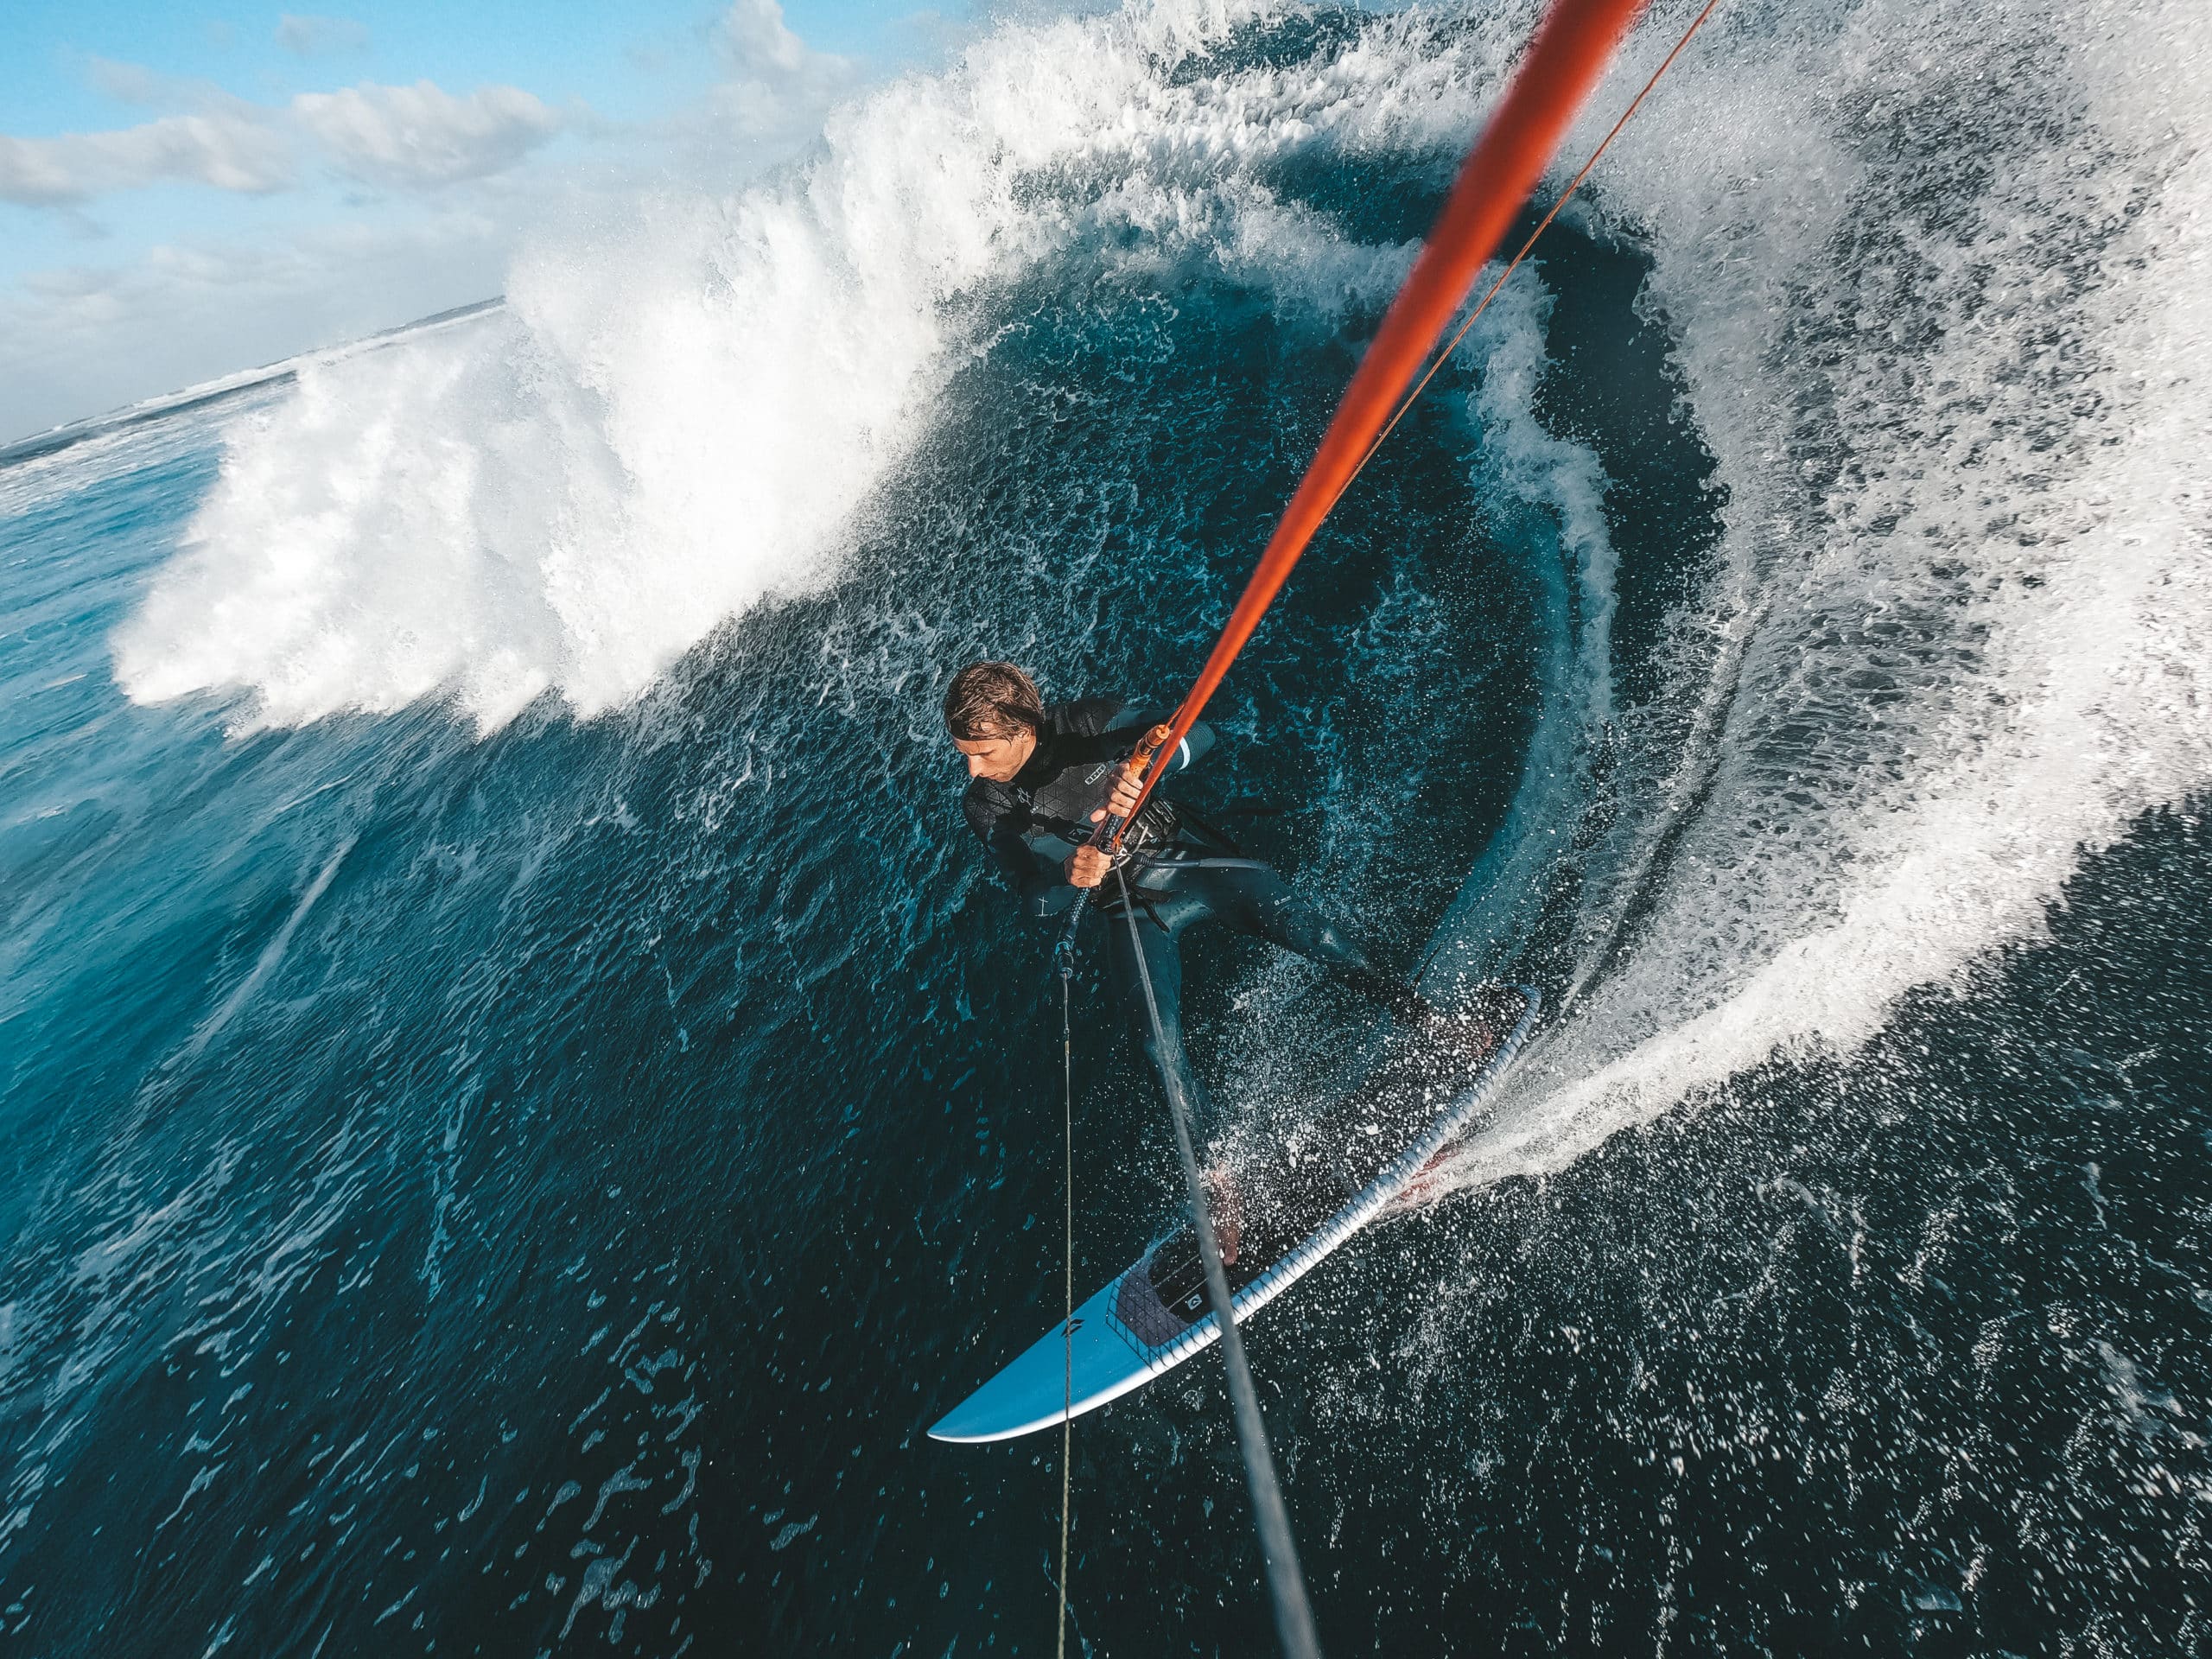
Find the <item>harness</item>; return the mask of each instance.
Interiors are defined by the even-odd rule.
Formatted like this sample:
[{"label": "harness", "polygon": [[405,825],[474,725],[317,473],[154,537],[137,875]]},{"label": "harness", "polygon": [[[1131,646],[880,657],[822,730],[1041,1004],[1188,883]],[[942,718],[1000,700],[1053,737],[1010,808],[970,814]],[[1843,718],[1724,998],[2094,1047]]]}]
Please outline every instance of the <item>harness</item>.
[{"label": "harness", "polygon": [[1163,805],[1169,808],[1179,830],[1190,832],[1198,844],[1209,844],[1220,850],[1193,855],[1182,849],[1192,842],[1173,843],[1158,852],[1145,850],[1145,843],[1125,847],[1113,862],[1121,877],[1115,893],[1103,881],[1091,893],[1090,903],[1107,916],[1118,917],[1123,907],[1123,897],[1163,932],[1170,931],[1160,913],[1160,905],[1173,893],[1167,886],[1146,881],[1147,875],[1156,873],[1170,880],[1179,871],[1229,868],[1263,869],[1269,868],[1263,861],[1247,856],[1232,836],[1191,807],[1156,797],[1143,808],[1143,816]]}]

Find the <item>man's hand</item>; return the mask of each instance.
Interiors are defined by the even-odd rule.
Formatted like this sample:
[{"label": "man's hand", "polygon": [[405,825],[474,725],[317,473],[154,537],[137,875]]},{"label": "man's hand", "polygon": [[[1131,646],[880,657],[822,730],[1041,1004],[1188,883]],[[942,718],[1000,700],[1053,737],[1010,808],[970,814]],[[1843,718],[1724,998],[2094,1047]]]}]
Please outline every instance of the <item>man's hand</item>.
[{"label": "man's hand", "polygon": [[[1170,734],[1170,727],[1162,723],[1150,729],[1120,769],[1105,806],[1090,814],[1092,823],[1104,823],[1109,817],[1125,819],[1135,804],[1142,788],[1143,767]],[[1105,849],[1087,844],[1077,849],[1065,864],[1069,884],[1079,889],[1097,887],[1112,866]]]},{"label": "man's hand", "polygon": [[[1142,763],[1163,744],[1172,731],[1167,724],[1158,725],[1150,729],[1122,767],[1106,805],[1090,814],[1092,823],[1102,823],[1109,816],[1124,818],[1135,806],[1142,787]],[[1076,881],[1078,886],[1096,885],[1096,880],[1090,882]]]},{"label": "man's hand", "polygon": [[1069,883],[1077,888],[1086,889],[1099,886],[1110,868],[1110,862],[1104,850],[1094,846],[1085,845],[1077,848],[1065,863],[1065,870]]}]

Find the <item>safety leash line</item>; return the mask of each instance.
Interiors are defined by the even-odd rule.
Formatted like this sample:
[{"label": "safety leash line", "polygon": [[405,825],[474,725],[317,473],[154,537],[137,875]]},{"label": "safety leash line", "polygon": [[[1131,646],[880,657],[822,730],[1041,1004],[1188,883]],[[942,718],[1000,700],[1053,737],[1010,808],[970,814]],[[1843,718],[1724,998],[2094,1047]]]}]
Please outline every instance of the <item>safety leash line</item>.
[{"label": "safety leash line", "polygon": [[1073,1191],[1071,1035],[1070,1006],[1072,963],[1065,954],[1059,963],[1063,1020],[1065,1185],[1065,1201],[1064,1244],[1065,1264],[1063,1477],[1058,1586],[1058,1659],[1065,1659],[1071,1468],[1071,1349],[1074,1306],[1072,1294],[1072,1194]]},{"label": "safety leash line", "polygon": [[1168,1064],[1158,1008],[1125,873],[1116,866],[1116,877],[1155,1051],[1163,1057],[1160,1071],[1168,1101],[1196,1234],[1228,1375],[1236,1428],[1281,1642],[1287,1659],[1321,1659],[1318,1636],[1242,1340],[1196,1160],[1189,1110],[1173,1064]]}]

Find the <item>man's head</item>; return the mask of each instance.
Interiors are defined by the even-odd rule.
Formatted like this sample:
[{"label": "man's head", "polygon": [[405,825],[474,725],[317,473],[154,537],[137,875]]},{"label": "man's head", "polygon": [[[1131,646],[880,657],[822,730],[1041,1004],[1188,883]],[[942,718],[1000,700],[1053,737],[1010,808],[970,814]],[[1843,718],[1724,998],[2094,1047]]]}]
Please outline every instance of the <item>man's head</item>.
[{"label": "man's head", "polygon": [[983,661],[969,664],[955,676],[944,699],[944,715],[954,744],[966,760],[969,775],[1000,782],[1011,781],[1033,754],[1044,709],[1036,684],[1020,667],[1006,662]]}]

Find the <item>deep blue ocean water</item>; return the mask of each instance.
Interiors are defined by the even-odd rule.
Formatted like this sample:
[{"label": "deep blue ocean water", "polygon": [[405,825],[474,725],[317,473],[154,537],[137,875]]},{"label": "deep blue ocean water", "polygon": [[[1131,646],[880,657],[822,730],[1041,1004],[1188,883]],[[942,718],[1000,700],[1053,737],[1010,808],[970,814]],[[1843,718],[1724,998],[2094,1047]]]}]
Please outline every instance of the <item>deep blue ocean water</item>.
[{"label": "deep blue ocean water", "polygon": [[[1060,1051],[1049,944],[984,878],[934,710],[946,674],[976,654],[1018,657],[1056,693],[1172,699],[1198,662],[1312,445],[1522,20],[1269,11],[1226,24],[1151,9],[1080,24],[1013,24],[887,107],[978,173],[972,255],[925,242],[947,210],[849,130],[790,181],[726,206],[706,260],[620,261],[629,289],[525,269],[507,308],[182,409],[0,455],[0,1621],[27,1654],[1045,1653],[1052,1643],[1059,1440],[947,1447],[923,1430],[1058,1310]],[[2183,192],[2109,115],[2033,131],[1941,64],[1988,31],[1962,11],[1899,62],[1904,10],[1739,23],[1587,214],[1564,225],[1339,512],[1215,707],[1224,750],[1190,786],[1267,855],[1406,971],[1513,970],[1547,989],[1552,1023],[1444,1198],[1371,1230],[1247,1335],[1327,1649],[1333,1653],[2143,1654],[2203,1650],[2212,1583],[2212,981],[2202,962],[2212,856],[2190,685],[2201,525],[2144,556],[2149,601],[2128,613],[2095,409],[2075,440],[2013,419],[2052,376],[2151,393],[2120,238]],[[1084,1652],[1273,1650],[1216,1358],[1077,1425],[1071,1597]],[[1199,937],[1190,1016],[1208,1079],[1248,1136],[1311,1109],[1356,1063],[1365,1011],[1263,947]],[[1077,1294],[1129,1261],[1172,1212],[1168,1128],[1087,953],[1076,995]],[[893,358],[918,327],[908,378],[791,413],[763,467],[656,434],[790,358],[788,389]],[[2071,225],[2085,134],[2151,181],[2101,234],[1978,240],[1997,208]],[[2013,350],[1995,271],[2089,294],[2049,358]],[[1796,55],[1847,72],[1727,103],[1723,73]],[[602,334],[594,305],[650,315],[683,348]],[[2125,410],[2139,493],[2160,457],[2149,403]],[[769,325],[803,303],[852,330],[791,339]],[[652,560],[693,536],[708,573]]]}]

